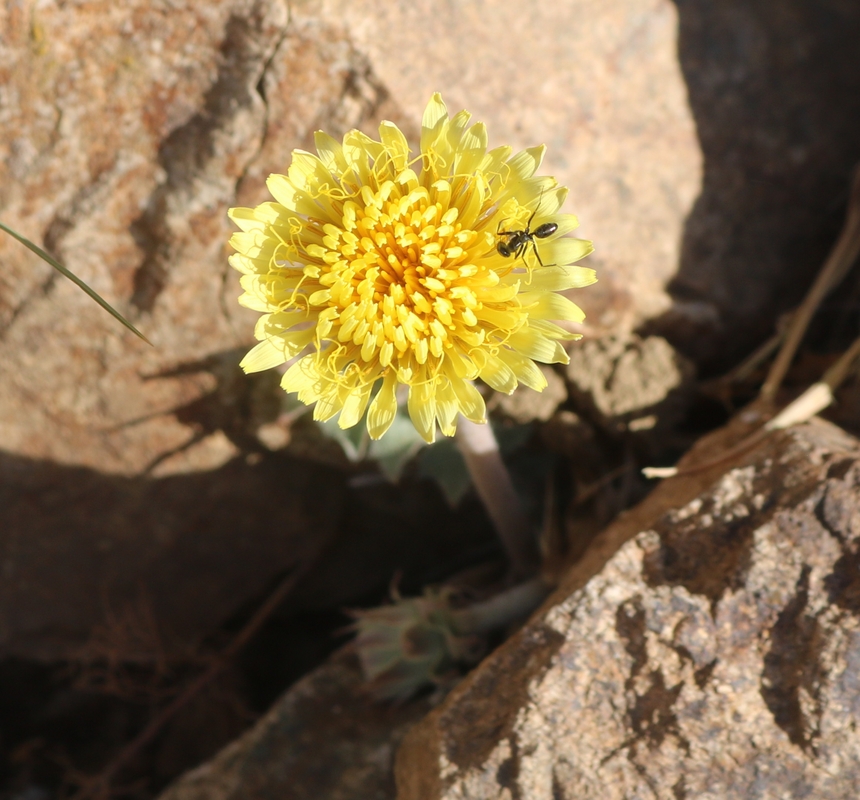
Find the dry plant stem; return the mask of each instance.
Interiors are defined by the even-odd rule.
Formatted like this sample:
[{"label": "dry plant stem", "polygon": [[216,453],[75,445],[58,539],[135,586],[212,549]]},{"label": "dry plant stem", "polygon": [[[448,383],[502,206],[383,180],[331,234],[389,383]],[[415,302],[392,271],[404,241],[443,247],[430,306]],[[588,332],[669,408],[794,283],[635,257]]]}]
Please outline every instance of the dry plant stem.
[{"label": "dry plant stem", "polygon": [[272,613],[289,594],[307,570],[303,568],[295,570],[284,578],[267,599],[211,666],[186,688],[143,729],[140,734],[125,747],[91,783],[81,789],[74,795],[73,800],[96,797],[107,790],[117,773],[136,755],[151,742],[170,720],[220,674],[234,656],[249,642]]},{"label": "dry plant stem", "polygon": [[733,460],[745,452],[751,449],[768,436],[772,429],[763,427],[742,440],[734,446],[725,451],[721,456],[680,470],[676,467],[646,467],[642,469],[642,474],[648,479],[658,479],[689,475],[702,472],[729,461]]},{"label": "dry plant stem", "polygon": [[813,384],[804,392],[762,427],[728,450],[718,458],[680,470],[676,468],[645,468],[642,473],[649,478],[662,478],[695,474],[731,460],[758,444],[772,432],[805,422],[828,407],[833,401],[834,393],[847,376],[854,362],[860,355],[860,337],[858,337],[844,354],[826,371],[821,380]]},{"label": "dry plant stem", "polygon": [[476,489],[499,535],[515,576],[522,577],[535,573],[539,563],[536,535],[525,515],[507,469],[502,460],[497,441],[490,424],[476,424],[461,418],[457,428],[456,440]]},{"label": "dry plant stem", "polygon": [[845,224],[838,240],[801,305],[792,317],[785,341],[761,389],[761,398],[772,401],[781,384],[815,312],[825,297],[845,276],[860,252],[860,166],[854,172]]},{"label": "dry plant stem", "polygon": [[745,380],[753,373],[755,369],[769,358],[779,347],[785,337],[785,331],[779,331],[759,347],[749,356],[726,376],[724,380],[728,383],[733,383]]},{"label": "dry plant stem", "polygon": [[573,499],[573,505],[577,506],[587,501],[607,486],[620,477],[624,476],[635,470],[635,465],[632,467],[630,463],[626,463],[605,474],[583,488],[578,488],[575,496]]},{"label": "dry plant stem", "polygon": [[494,596],[488,600],[465,608],[456,610],[451,613],[452,628],[458,635],[483,634],[503,627],[513,622],[527,617],[545,598],[549,593],[551,588],[542,578],[537,577],[513,587]]}]

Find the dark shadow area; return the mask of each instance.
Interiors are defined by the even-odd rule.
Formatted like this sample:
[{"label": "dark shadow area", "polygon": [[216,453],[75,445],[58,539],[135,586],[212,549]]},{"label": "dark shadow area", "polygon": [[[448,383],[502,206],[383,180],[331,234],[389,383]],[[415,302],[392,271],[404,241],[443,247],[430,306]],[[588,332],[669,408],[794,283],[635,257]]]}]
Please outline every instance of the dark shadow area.
[{"label": "dark shadow area", "polygon": [[162,708],[222,653],[282,578],[293,569],[304,570],[304,577],[251,643],[216,681],[178,714],[123,775],[130,780],[146,774],[151,783],[134,796],[144,798],[239,735],[288,685],[323,661],[344,640],[345,608],[383,603],[395,574],[405,594],[417,593],[427,582],[500,556],[491,527],[475,497],[452,510],[430,480],[405,479],[398,487],[381,480],[351,486],[353,472],[265,451],[238,457],[216,470],[155,478],[118,476],[0,453],[0,719],[0,746],[5,766],[0,771],[0,796],[12,797],[39,787],[57,789],[80,773],[96,774]]},{"label": "dark shadow area", "polygon": [[700,364],[706,374],[726,370],[773,332],[777,316],[799,302],[828,253],[843,223],[850,172],[860,159],[860,7],[854,0],[788,0],[776,4],[767,0],[675,0],[679,14],[679,56],[704,157],[703,189],[685,225],[679,272],[669,287],[676,307],[650,325]]},{"label": "dark shadow area", "polygon": [[821,718],[822,714],[820,688],[826,677],[820,668],[822,641],[818,618],[808,609],[810,565],[803,565],[793,598],[780,612],[771,632],[770,648],[764,658],[764,668],[761,685],[761,694],[777,725],[785,731],[792,743],[805,750],[815,752],[815,741],[820,735]]},{"label": "dark shadow area", "polygon": [[395,573],[401,572],[404,591],[419,587],[446,568],[494,557],[494,535],[476,499],[467,499],[455,512],[431,481],[405,481],[397,487],[382,480],[351,489],[348,472],[275,453],[238,457],[216,470],[153,479],[106,475],[87,468],[62,466],[0,452],[0,550],[5,570],[0,592],[0,655],[64,659],[86,642],[95,625],[120,627],[123,617],[149,618],[162,648],[174,653],[183,652],[248,603],[260,599],[275,578],[295,566],[308,568],[290,603],[291,610],[337,608],[385,591]]}]

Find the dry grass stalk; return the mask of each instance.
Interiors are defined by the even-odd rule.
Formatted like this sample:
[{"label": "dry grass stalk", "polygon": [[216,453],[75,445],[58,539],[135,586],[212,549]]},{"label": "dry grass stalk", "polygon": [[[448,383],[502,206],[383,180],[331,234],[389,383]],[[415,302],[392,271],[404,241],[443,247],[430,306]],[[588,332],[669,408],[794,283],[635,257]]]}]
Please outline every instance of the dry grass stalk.
[{"label": "dry grass stalk", "polygon": [[761,389],[760,397],[772,402],[782,382],[816,311],[828,293],[844,279],[860,252],[860,165],[854,170],[845,224],[838,240],[801,305],[793,315],[783,344]]}]

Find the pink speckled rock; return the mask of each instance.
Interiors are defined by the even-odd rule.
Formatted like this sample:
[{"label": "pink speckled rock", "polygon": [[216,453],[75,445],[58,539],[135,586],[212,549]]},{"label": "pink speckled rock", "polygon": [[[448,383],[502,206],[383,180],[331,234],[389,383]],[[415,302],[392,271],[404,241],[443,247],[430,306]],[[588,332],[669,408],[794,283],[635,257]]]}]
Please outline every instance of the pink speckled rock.
[{"label": "pink speckled rock", "polygon": [[674,479],[606,530],[566,580],[566,584],[526,626],[471,674],[443,703],[409,733],[397,758],[398,800],[522,797],[531,799],[652,797],[664,800],[681,798],[822,797],[852,800],[860,789],[857,670],[860,659],[860,576],[857,571],[860,525],[860,444],[828,423],[817,421],[773,438],[696,495],[695,485],[702,475]]}]

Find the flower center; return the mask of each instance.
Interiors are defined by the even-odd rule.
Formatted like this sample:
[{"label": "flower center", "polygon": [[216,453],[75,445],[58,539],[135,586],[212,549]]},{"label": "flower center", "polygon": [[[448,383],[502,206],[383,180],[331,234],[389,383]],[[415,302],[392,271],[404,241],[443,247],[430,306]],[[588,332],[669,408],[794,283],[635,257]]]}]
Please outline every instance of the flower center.
[{"label": "flower center", "polygon": [[405,190],[388,180],[375,192],[365,185],[361,192],[362,206],[350,199],[343,204],[342,225],[325,224],[321,256],[325,265],[319,280],[328,289],[311,296],[310,303],[326,307],[320,313],[321,337],[359,348],[362,361],[376,361],[382,366],[414,356],[419,365],[434,357],[438,359],[458,338],[473,346],[483,342],[484,329],[475,329],[482,306],[476,294],[476,283],[497,282],[496,275],[475,265],[474,245],[486,238],[460,224],[458,207],[447,207],[451,187],[443,180],[433,186],[435,198],[424,186],[414,186]]}]

